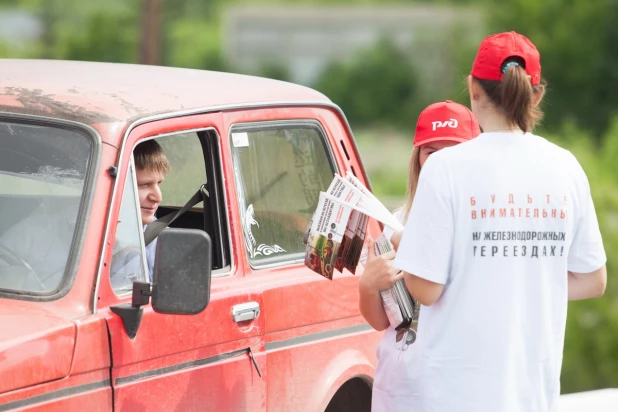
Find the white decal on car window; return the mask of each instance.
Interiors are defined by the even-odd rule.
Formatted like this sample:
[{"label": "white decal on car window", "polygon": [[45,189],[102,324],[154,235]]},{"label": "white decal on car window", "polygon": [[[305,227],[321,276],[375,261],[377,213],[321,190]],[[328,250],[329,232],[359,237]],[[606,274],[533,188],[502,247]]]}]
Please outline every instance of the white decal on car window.
[{"label": "white decal on car window", "polygon": [[245,240],[247,251],[252,259],[259,255],[268,256],[277,253],[287,252],[283,248],[278,245],[271,245],[263,244],[257,245],[257,242],[252,232],[252,226],[256,225],[259,229],[259,224],[254,217],[254,209],[251,203],[248,207],[243,220],[243,225]]}]

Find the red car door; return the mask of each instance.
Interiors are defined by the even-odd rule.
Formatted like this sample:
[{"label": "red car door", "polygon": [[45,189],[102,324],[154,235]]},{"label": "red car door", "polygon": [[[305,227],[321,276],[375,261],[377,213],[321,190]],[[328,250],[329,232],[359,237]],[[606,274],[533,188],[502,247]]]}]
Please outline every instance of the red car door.
[{"label": "red car door", "polygon": [[[358,277],[345,270],[329,280],[310,270],[304,263],[306,246],[303,242],[303,235],[316,208],[320,191],[327,191],[335,172],[345,176],[346,171],[363,172],[351,145],[343,146],[348,135],[333,112],[325,108],[298,107],[282,109],[268,109],[224,113],[233,165],[236,195],[243,224],[248,276],[263,293],[267,358],[269,366],[268,411],[323,411],[340,388],[349,381],[354,390],[351,396],[363,406],[349,406],[355,412],[368,411],[370,406],[371,382],[376,361],[375,350],[382,334],[373,330],[360,315],[358,301]],[[367,231],[375,238],[380,233],[378,225],[372,221]]]},{"label": "red car door", "polygon": [[[101,275],[99,309],[106,317],[109,329],[112,355],[112,380],[115,410],[138,411],[258,411],[266,409],[266,386],[267,368],[264,345],[264,317],[259,315],[263,297],[247,284],[243,264],[234,245],[241,245],[238,213],[234,207],[228,207],[229,199],[223,172],[228,161],[219,139],[221,114],[190,116],[144,124],[132,130],[121,153],[118,177],[108,234],[105,264]],[[143,316],[136,335],[132,340],[125,330],[122,319],[110,311],[110,306],[130,301],[130,290],[114,290],[109,280],[114,241],[124,236],[140,239],[135,179],[131,164],[131,153],[136,143],[155,136],[172,162],[172,170],[166,178],[178,183],[163,193],[162,206],[173,208],[181,205],[172,202],[182,183],[195,182],[188,185],[208,182],[210,204],[205,208],[194,208],[179,220],[185,227],[212,219],[207,227],[213,242],[213,266],[210,302],[204,311],[196,315],[167,315],[154,312],[150,305],[143,306]],[[185,187],[185,193],[191,193],[196,187]]]}]

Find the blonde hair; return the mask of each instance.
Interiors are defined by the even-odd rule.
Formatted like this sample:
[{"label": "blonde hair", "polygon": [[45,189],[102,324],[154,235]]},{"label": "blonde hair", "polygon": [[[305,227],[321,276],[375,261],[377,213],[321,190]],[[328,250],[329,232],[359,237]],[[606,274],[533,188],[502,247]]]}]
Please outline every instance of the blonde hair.
[{"label": "blonde hair", "polygon": [[410,158],[409,165],[409,171],[407,189],[407,195],[405,204],[396,211],[398,212],[402,211],[404,218],[403,222],[407,221],[413,202],[417,188],[421,169],[420,162],[420,147],[414,147]]},{"label": "blonde hair", "polygon": [[137,145],[133,153],[136,170],[153,170],[165,175],[171,171],[171,166],[160,145],[154,140],[148,140]]}]

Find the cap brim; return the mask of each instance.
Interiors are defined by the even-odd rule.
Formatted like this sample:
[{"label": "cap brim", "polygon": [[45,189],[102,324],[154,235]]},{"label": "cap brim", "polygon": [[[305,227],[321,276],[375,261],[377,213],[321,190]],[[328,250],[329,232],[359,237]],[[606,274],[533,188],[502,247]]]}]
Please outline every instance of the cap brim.
[{"label": "cap brim", "polygon": [[453,137],[436,137],[430,139],[424,140],[421,142],[417,144],[415,142],[414,147],[418,147],[423,146],[427,144],[440,141],[453,142],[461,143],[469,141],[473,139],[474,137],[469,138]]}]

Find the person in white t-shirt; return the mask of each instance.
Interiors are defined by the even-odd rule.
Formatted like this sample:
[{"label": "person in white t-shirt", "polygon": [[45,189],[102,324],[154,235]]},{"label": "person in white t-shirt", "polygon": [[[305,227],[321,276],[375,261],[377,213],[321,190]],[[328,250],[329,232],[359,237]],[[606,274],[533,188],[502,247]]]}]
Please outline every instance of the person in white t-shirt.
[{"label": "person in white t-shirt", "polygon": [[540,54],[525,36],[511,32],[489,36],[480,45],[468,82],[472,110],[484,132],[473,141],[445,149],[431,156],[423,167],[414,201],[403,235],[397,233],[390,239],[398,248],[393,267],[405,272],[404,279],[411,294],[422,304],[409,381],[411,391],[399,400],[411,410],[427,412],[510,412],[557,411],[568,300],[598,297],[604,293],[606,282],[606,258],[587,178],[579,163],[571,153],[530,132],[542,115],[538,108],[545,91],[541,76]]},{"label": "person in white t-shirt", "polygon": [[[407,375],[410,370],[409,363],[412,358],[413,347],[406,344],[407,332],[395,330],[394,326],[390,325],[383,306],[380,291],[389,287],[404,275],[400,272],[392,269],[392,261],[396,255],[394,251],[377,257],[373,252],[373,241],[370,239],[368,258],[359,282],[360,304],[361,313],[375,330],[387,330],[380,343],[376,352],[378,363],[374,379],[372,401],[372,412],[387,412],[408,411],[407,405],[397,401],[400,397],[405,395],[409,390]],[[480,134],[479,125],[470,110],[464,106],[448,100],[444,102],[434,103],[423,110],[419,116],[414,137],[414,147],[410,160],[406,204],[394,213],[400,222],[405,224],[413,202],[421,169],[426,160],[434,153],[442,149],[473,139]],[[383,234],[389,238],[393,231],[385,227]]]}]

